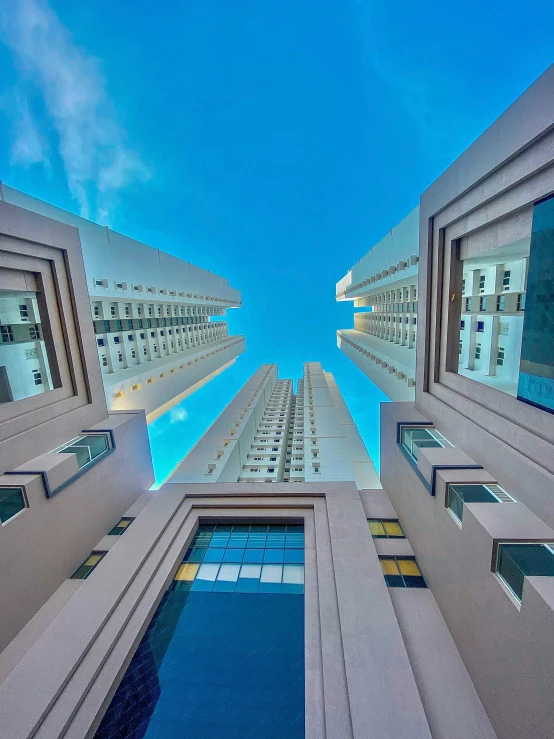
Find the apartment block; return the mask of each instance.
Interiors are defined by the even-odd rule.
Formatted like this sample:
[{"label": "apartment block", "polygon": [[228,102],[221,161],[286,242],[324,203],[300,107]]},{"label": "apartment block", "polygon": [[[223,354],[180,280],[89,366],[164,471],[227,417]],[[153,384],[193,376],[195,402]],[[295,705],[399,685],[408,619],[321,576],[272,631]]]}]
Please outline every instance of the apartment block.
[{"label": "apartment block", "polygon": [[174,473],[172,479],[176,481],[203,482],[298,483],[308,481],[354,481],[359,488],[380,488],[378,475],[332,375],[324,371],[319,363],[306,363],[295,394],[292,379],[278,380],[277,365],[262,365],[239,392]]},{"label": "apartment block", "polygon": [[[261,365],[164,486],[156,493],[144,493],[94,546],[90,555],[0,655],[0,707],[5,735],[15,739],[33,735],[42,738],[188,736],[192,739],[232,739],[249,735],[275,738],[382,739],[494,739],[495,734],[409,540],[386,491],[382,487],[332,377],[316,362],[306,364],[295,391],[291,379],[279,380],[276,364]],[[62,595],[71,586],[71,599]]]},{"label": "apartment block", "polygon": [[421,195],[416,402],[383,404],[381,422],[381,479],[469,674],[499,739],[547,739],[554,735],[554,651],[554,130],[554,69],[550,68]]},{"label": "apartment block", "polygon": [[354,307],[370,309],[354,314],[354,328],[337,330],[337,345],[391,400],[402,401],[413,400],[415,391],[415,352],[417,334],[419,237],[419,208],[417,208],[368,251],[336,285],[336,301],[354,301]]},{"label": "apartment block", "polygon": [[[228,367],[245,349],[244,336],[229,336],[225,315],[227,309],[241,306],[241,295],[224,278],[159,250],[36,199],[0,183],[0,199],[77,228],[81,243],[94,330],[107,403],[110,410],[145,409],[149,423]],[[18,353],[23,356],[28,351],[37,350],[37,366],[40,373],[40,339],[31,336],[40,332],[40,327],[16,305],[10,315],[2,314],[2,342],[18,344],[13,353],[13,368],[6,368],[9,385],[22,381],[16,370]],[[35,377],[26,372],[25,384],[33,384]],[[30,336],[19,328],[23,322],[30,326]],[[0,304],[0,313],[9,308]]]},{"label": "apartment block", "polygon": [[153,473],[144,411],[109,412],[105,400],[90,312],[78,230],[0,201],[0,232],[2,243],[0,258],[0,316],[3,341],[0,345],[0,607],[0,650],[12,645],[4,655],[6,669],[20,656],[18,635],[45,626],[56,609],[71,599],[78,582],[70,577],[92,554],[95,544],[117,524],[123,515],[153,484]]}]

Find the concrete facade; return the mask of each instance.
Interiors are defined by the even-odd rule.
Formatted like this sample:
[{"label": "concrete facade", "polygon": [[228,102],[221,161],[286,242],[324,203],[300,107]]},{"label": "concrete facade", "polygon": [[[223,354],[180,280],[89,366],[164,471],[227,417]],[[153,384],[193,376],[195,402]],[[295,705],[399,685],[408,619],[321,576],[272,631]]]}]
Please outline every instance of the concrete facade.
[{"label": "concrete facade", "polygon": [[[144,412],[107,413],[90,314],[78,230],[5,203],[0,203],[0,237],[2,244],[0,271],[2,293],[33,295],[26,304],[40,305],[42,351],[49,363],[51,382],[39,392],[12,399],[4,398],[0,408],[0,502],[2,525],[0,529],[0,560],[1,600],[0,649],[9,643],[88,555],[101,534],[118,522],[121,514],[154,482]],[[90,460],[83,460],[90,448],[77,442],[84,438],[107,447],[105,452]],[[37,358],[33,355],[24,361],[33,366]],[[16,503],[7,505],[10,493]]]},{"label": "concrete facade", "polygon": [[[227,309],[242,306],[240,292],[230,286],[226,279],[183,260],[20,192],[0,182],[0,201],[11,203],[78,229],[81,244],[97,348],[108,409],[113,410],[145,410],[149,423],[221,372],[245,350],[244,336],[229,336],[225,314]],[[27,349],[19,343],[20,351]]]},{"label": "concrete facade", "polygon": [[[548,739],[554,735],[554,676],[552,672],[554,633],[554,569],[539,576],[525,575],[521,596],[501,573],[498,554],[503,545],[534,544],[550,550],[554,539],[554,416],[549,405],[549,368],[554,362],[554,349],[546,320],[539,319],[536,304],[544,306],[548,315],[553,275],[546,262],[533,277],[534,254],[554,252],[551,197],[554,192],[554,70],[552,66],[421,196],[420,217],[418,336],[415,402],[383,404],[381,422],[381,478],[455,644],[499,739]],[[463,519],[452,512],[451,491],[462,484],[483,486],[501,492],[486,502],[463,502]],[[415,459],[403,444],[402,428],[429,428],[438,440],[420,448]],[[526,334],[532,331],[540,346],[540,356],[525,357]],[[521,375],[532,376],[535,395],[526,394]],[[481,365],[475,361],[476,344],[483,337]],[[495,367],[500,347],[507,364]],[[467,296],[473,301],[468,312]]]}]

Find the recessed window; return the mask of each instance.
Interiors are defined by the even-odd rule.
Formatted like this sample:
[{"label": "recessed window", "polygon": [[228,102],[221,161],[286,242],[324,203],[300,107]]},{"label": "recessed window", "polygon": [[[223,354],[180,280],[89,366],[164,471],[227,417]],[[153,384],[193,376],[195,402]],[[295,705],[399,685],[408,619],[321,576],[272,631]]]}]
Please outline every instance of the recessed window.
[{"label": "recessed window", "polygon": [[0,488],[0,523],[3,525],[20,514],[24,510],[28,507],[23,489],[18,487],[7,487],[5,488]]},{"label": "recessed window", "polygon": [[475,360],[480,360],[481,356],[481,348],[482,350],[481,344],[477,343],[475,348],[475,352],[474,356]]},{"label": "recessed window", "polygon": [[87,579],[92,572],[107,553],[106,551],[93,551],[81,566],[75,571],[71,577],[71,579]]},{"label": "recessed window", "polygon": [[505,296],[501,295],[497,297],[497,311],[502,313],[505,309]]},{"label": "recessed window", "polygon": [[401,445],[414,461],[417,461],[420,448],[438,448],[452,446],[435,428],[415,426],[403,426],[401,429]]},{"label": "recessed window", "polygon": [[373,538],[405,538],[404,533],[397,519],[368,519],[368,523],[371,534]]},{"label": "recessed window", "polygon": [[483,296],[481,297],[480,298],[480,311],[486,311],[487,305],[487,297]]},{"label": "recessed window", "polygon": [[469,297],[465,299],[465,310],[467,311],[471,311],[472,309],[472,299]]},{"label": "recessed window", "polygon": [[386,583],[388,587],[421,588],[426,588],[426,584],[414,557],[379,557],[382,570]]},{"label": "recessed window", "polygon": [[496,365],[498,366],[502,366],[504,365],[505,355],[505,348],[503,347],[498,347],[497,352]]},{"label": "recessed window", "polygon": [[505,270],[503,274],[503,278],[502,282],[503,288],[504,291],[509,290],[510,284],[511,274],[511,270]]},{"label": "recessed window", "polygon": [[448,484],[447,487],[445,500],[446,506],[457,519],[462,523],[463,515],[463,509],[464,503],[489,503],[514,502],[513,498],[497,484],[463,484]]},{"label": "recessed window", "polygon": [[84,435],[76,438],[54,451],[61,453],[72,453],[76,455],[79,470],[83,469],[93,461],[107,453],[112,448],[109,434],[96,434]]},{"label": "recessed window", "polygon": [[496,568],[498,574],[518,601],[522,600],[525,576],[554,576],[554,543],[503,543],[498,545]]},{"label": "recessed window", "polygon": [[108,533],[108,535],[120,536],[126,531],[130,524],[134,521],[134,517],[123,517]]},{"label": "recessed window", "polygon": [[526,295],[527,294],[523,293],[522,294],[518,294],[517,305],[517,310],[520,311],[526,310],[525,309]]},{"label": "recessed window", "polygon": [[477,324],[477,329],[476,329],[478,333],[484,333],[485,329],[485,325],[484,321],[478,321]]},{"label": "recessed window", "polygon": [[485,275],[481,274],[479,278],[479,292],[482,293],[485,291]]}]

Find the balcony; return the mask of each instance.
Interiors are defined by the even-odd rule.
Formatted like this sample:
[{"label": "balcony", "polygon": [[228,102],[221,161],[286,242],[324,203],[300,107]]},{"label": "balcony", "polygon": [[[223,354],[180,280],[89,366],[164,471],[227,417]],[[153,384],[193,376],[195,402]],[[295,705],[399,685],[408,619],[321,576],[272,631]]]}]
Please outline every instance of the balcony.
[{"label": "balcony", "polygon": [[513,498],[499,486],[495,484],[447,484],[445,504],[453,516],[461,523],[463,518],[463,513],[464,503],[490,503],[515,502]]}]

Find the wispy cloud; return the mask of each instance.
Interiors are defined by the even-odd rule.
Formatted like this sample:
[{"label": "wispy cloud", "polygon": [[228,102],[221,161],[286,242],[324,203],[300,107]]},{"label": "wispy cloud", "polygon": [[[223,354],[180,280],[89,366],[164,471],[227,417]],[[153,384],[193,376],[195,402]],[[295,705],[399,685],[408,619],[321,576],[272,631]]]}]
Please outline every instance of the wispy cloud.
[{"label": "wispy cloud", "polygon": [[19,89],[15,88],[4,93],[0,100],[0,107],[11,120],[11,134],[12,134],[10,163],[15,166],[28,167],[37,164],[41,164],[48,168],[50,167],[49,149],[47,139],[41,132],[32,114],[27,97]]},{"label": "wispy cloud", "polygon": [[177,406],[169,411],[169,423],[175,423],[184,421],[188,419],[188,412],[182,407]]},{"label": "wispy cloud", "polygon": [[[3,40],[12,53],[21,81],[18,96],[20,100],[27,100],[21,90],[28,87],[41,96],[48,119],[56,134],[70,192],[77,201],[82,216],[93,217],[91,202],[97,202],[96,217],[108,218],[118,191],[134,182],[147,180],[151,174],[136,152],[127,147],[125,132],[117,122],[115,112],[106,92],[105,81],[98,61],[84,50],[76,46],[70,34],[44,0],[0,0],[0,18]],[[28,105],[14,109],[15,118],[22,123],[12,144],[12,162],[25,165],[46,161],[44,139],[40,136]]]}]

